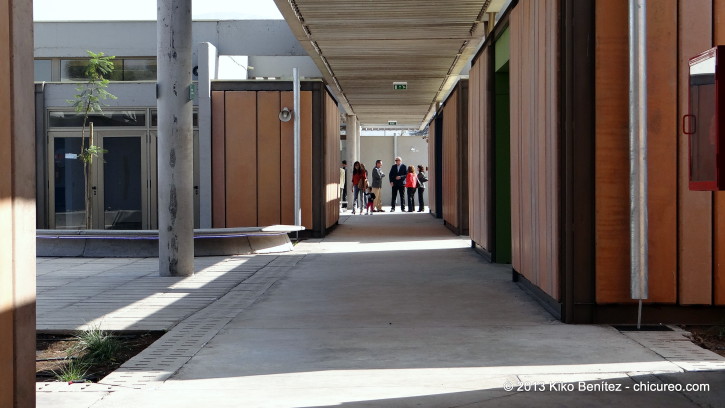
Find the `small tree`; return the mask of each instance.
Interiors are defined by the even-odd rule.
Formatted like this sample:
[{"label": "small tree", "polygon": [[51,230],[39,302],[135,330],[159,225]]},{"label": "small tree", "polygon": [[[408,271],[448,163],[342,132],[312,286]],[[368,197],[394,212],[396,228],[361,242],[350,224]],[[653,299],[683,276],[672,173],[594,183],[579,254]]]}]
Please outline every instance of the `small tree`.
[{"label": "small tree", "polygon": [[[86,51],[89,56],[89,60],[84,72],[87,81],[82,85],[76,88],[78,94],[74,95],[74,99],[68,101],[74,108],[77,113],[83,114],[81,149],[78,157],[83,163],[85,194],[85,223],[86,229],[90,229],[92,224],[92,214],[91,210],[92,198],[92,192],[90,176],[93,164],[93,159],[107,152],[94,144],[94,137],[93,122],[88,120],[91,113],[102,112],[103,101],[107,99],[116,99],[118,98],[106,90],[109,82],[107,78],[112,72],[114,68],[113,60],[115,56],[105,56],[103,52],[96,53]],[[89,138],[85,137],[87,127],[89,131]]]}]

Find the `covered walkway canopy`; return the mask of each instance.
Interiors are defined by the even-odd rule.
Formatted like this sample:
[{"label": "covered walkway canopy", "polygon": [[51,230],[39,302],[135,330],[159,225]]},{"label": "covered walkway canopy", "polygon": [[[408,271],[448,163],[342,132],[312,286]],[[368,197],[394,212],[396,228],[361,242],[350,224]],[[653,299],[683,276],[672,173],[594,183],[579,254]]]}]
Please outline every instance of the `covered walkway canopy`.
[{"label": "covered walkway canopy", "polygon": [[[397,125],[423,127],[455,84],[458,76],[481,44],[490,18],[506,4],[507,0],[460,0],[453,2],[442,2],[434,0],[401,0],[394,2],[379,0],[361,2],[357,0],[274,0],[297,38],[313,59],[348,115],[356,115],[360,124],[367,126],[384,125],[396,120]],[[407,90],[394,90],[393,82],[407,82]]]}]

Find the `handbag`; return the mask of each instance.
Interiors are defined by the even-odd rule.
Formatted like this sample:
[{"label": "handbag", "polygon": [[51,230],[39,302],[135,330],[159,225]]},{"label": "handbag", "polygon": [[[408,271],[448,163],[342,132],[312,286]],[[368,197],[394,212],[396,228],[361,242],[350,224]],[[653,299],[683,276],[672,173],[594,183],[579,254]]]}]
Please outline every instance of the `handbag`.
[{"label": "handbag", "polygon": [[368,183],[367,178],[363,177],[361,177],[358,182],[358,188],[362,190],[366,190],[368,186]]}]

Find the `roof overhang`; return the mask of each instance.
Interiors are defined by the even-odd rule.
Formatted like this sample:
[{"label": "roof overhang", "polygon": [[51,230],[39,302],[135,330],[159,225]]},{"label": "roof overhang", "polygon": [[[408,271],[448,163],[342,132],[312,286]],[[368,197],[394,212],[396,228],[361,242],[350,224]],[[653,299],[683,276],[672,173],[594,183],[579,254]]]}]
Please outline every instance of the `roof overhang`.
[{"label": "roof overhang", "polygon": [[[347,113],[356,115],[360,124],[367,126],[383,126],[394,120],[400,126],[424,127],[436,110],[437,106],[456,84],[458,77],[481,45],[492,13],[500,10],[508,0],[457,0],[453,2],[442,2],[438,0],[274,0],[299,41],[316,63],[331,91]],[[394,82],[406,82],[406,90],[394,90]]]}]

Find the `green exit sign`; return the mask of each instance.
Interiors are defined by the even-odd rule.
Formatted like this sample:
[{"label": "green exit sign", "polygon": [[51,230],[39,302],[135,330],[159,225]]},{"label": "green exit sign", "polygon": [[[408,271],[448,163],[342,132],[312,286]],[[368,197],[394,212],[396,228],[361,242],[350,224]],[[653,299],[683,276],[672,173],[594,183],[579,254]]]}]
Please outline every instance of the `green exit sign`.
[{"label": "green exit sign", "polygon": [[395,90],[407,90],[407,82],[394,82],[393,85]]},{"label": "green exit sign", "polygon": [[188,97],[189,101],[193,101],[196,97],[198,92],[197,84],[193,83],[189,86],[188,90],[189,89]]},{"label": "green exit sign", "polygon": [[393,125],[397,125],[397,121],[388,121],[388,125],[395,126]]}]

